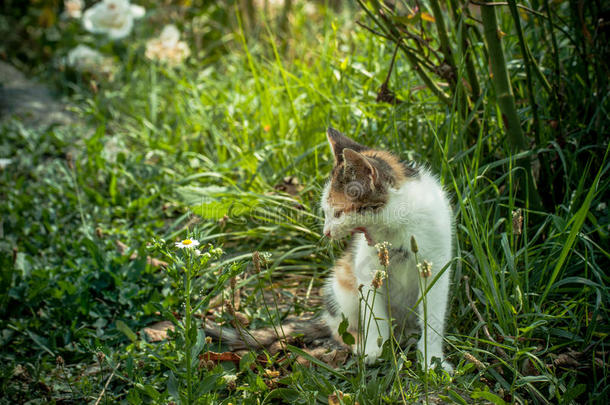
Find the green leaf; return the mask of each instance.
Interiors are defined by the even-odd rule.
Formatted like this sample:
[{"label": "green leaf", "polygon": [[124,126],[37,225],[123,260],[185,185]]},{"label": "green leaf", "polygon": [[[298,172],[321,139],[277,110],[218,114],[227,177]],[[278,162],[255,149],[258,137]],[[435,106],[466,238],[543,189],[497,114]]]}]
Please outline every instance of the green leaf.
[{"label": "green leaf", "polygon": [[352,345],[355,344],[355,339],[353,335],[349,332],[347,330],[349,326],[349,322],[347,318],[342,314],[342,320],[338,328],[338,333],[341,337],[344,343],[348,345]]},{"label": "green leaf", "polygon": [[567,390],[561,399],[562,403],[570,403],[586,391],[587,387],[586,384],[579,384]]},{"label": "green leaf", "polygon": [[239,365],[239,370],[243,372],[249,370],[251,365],[256,361],[256,358],[253,352],[249,352],[242,356],[240,360]]},{"label": "green leaf", "polygon": [[197,333],[196,342],[192,349],[191,353],[191,357],[194,361],[198,361],[198,358],[197,358],[199,354],[203,348],[205,343],[205,334],[203,330],[204,329],[197,329]]},{"label": "green leaf", "polygon": [[51,349],[49,349],[46,343],[46,339],[43,338],[39,336],[33,332],[29,330],[27,330],[27,332],[31,339],[39,346],[47,352],[52,356],[54,357],[56,356]]},{"label": "green leaf", "polygon": [[454,391],[448,388],[447,390],[448,398],[449,399],[450,399],[454,402],[463,405],[468,405],[468,402],[460,395]]},{"label": "green leaf", "polygon": [[111,200],[113,204],[116,204],[117,188],[117,178],[114,172],[111,175],[111,177],[109,187],[109,193]]},{"label": "green leaf", "polygon": [[141,389],[150,397],[154,400],[158,400],[161,395],[160,394],[151,384],[143,385],[138,384],[135,386]]},{"label": "green leaf", "polygon": [[179,401],[180,398],[178,388],[178,383],[174,374],[170,369],[167,384],[167,388],[169,393],[175,400]]},{"label": "green leaf", "polygon": [[210,392],[216,387],[218,379],[220,378],[220,374],[210,374],[202,379],[197,388],[196,396],[200,396]]},{"label": "green leaf", "polygon": [[260,204],[259,200],[253,195],[241,192],[224,187],[215,186],[201,187],[188,186],[178,188],[176,192],[183,203],[191,207],[194,213],[201,216],[206,219],[218,220],[227,215],[233,218],[249,214],[256,206]]},{"label": "green leaf", "polygon": [[137,341],[137,336],[123,321],[119,320],[117,320],[115,324],[116,328],[123,333],[133,342]]},{"label": "green leaf", "polygon": [[472,399],[483,399],[488,401],[496,405],[507,405],[507,403],[501,398],[495,394],[492,393],[487,391],[476,391],[471,394]]},{"label": "green leaf", "polygon": [[[604,170],[602,166],[597,174],[595,179],[587,194],[581,207],[576,214],[570,221],[572,225],[570,232],[561,252],[557,262],[539,302],[544,303],[547,296],[554,284],[555,280],[573,247],[575,241],[584,223],[592,201],[596,193],[602,173]],[[610,146],[608,146],[604,157],[605,162]]]},{"label": "green leaf", "polygon": [[346,332],[342,334],[341,337],[344,343],[351,346],[351,345],[355,344],[355,339],[353,335],[349,332]]},{"label": "green leaf", "polygon": [[342,314],[343,319],[342,320],[340,324],[339,323],[338,332],[341,336],[342,335],[347,332],[347,329],[349,325],[349,322],[347,318]]},{"label": "green leaf", "polygon": [[274,399],[282,399],[284,403],[295,403],[299,400],[300,396],[299,392],[293,389],[287,388],[277,388],[270,392],[265,398],[263,403],[267,403],[267,400]]},{"label": "green leaf", "polygon": [[287,345],[287,349],[292,352],[304,358],[312,363],[317,365],[322,368],[334,375],[348,382],[348,378],[344,375],[336,370],[325,363],[314,357],[309,354],[301,349],[291,345]]}]

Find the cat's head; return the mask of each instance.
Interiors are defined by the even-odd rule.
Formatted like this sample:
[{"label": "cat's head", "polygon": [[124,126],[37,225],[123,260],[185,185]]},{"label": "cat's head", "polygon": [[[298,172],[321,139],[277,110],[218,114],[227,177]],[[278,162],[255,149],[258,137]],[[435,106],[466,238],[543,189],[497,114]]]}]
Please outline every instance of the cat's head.
[{"label": "cat's head", "polygon": [[333,128],[328,128],[327,133],[328,141],[334,156],[334,166],[327,184],[323,192],[321,204],[325,216],[324,233],[328,238],[339,239],[351,233],[364,232],[370,245],[374,242],[370,236],[375,227],[382,226],[384,211],[389,199],[391,190],[398,189],[412,173],[395,156],[388,152],[371,149],[354,141]]}]

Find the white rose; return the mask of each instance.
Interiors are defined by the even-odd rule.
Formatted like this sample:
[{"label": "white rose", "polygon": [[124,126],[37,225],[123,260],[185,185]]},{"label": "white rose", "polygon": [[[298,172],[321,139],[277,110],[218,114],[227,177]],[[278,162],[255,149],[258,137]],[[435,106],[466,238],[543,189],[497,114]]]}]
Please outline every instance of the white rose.
[{"label": "white rose", "polygon": [[111,76],[114,66],[111,58],[105,56],[96,50],[81,44],[76,47],[69,52],[66,59],[66,64],[79,72],[86,72],[100,75]]},{"label": "white rose", "polygon": [[71,18],[76,18],[76,19],[80,18],[82,14],[82,10],[84,6],[83,0],[64,0],[64,5],[65,15]]},{"label": "white rose", "polygon": [[148,59],[164,62],[171,66],[177,65],[180,63],[190,55],[190,50],[187,43],[179,40],[180,38],[180,31],[173,25],[166,25],[162,31],[159,37],[149,40],[146,45],[146,50],[145,54]]},{"label": "white rose", "polygon": [[133,27],[133,20],[142,17],[145,13],[145,9],[140,6],[130,4],[129,0],[103,0],[86,10],[83,16],[83,25],[86,30],[93,33],[101,33],[106,34],[112,39],[120,39],[126,37],[131,31]]}]

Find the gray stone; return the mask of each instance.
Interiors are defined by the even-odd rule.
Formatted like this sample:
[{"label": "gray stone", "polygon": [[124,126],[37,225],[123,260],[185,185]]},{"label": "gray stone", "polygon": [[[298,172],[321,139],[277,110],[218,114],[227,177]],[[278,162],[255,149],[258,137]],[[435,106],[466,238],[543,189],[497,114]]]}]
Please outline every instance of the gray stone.
[{"label": "gray stone", "polygon": [[49,88],[44,85],[29,79],[21,72],[10,64],[0,61],[0,122],[13,118],[19,118],[27,127],[39,128],[43,129],[51,125],[67,125],[73,123],[76,118],[66,108],[65,104],[55,98]]}]

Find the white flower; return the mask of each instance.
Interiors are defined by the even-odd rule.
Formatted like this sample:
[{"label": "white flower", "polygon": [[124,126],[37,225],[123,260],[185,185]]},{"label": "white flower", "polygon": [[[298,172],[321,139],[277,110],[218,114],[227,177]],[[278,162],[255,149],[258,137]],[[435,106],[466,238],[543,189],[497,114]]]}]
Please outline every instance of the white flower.
[{"label": "white flower", "polygon": [[417,266],[420,272],[420,275],[424,278],[429,278],[432,274],[432,263],[427,261],[428,260],[424,260],[423,263],[418,263]]},{"label": "white flower", "polygon": [[606,209],[607,208],[607,204],[605,202],[601,202],[601,204],[600,202],[596,208],[597,211],[602,211]]},{"label": "white flower", "polygon": [[69,17],[79,19],[82,15],[82,10],[84,6],[83,0],[64,0],[64,5],[65,15]]},{"label": "white flower", "polygon": [[88,32],[106,34],[112,39],[120,39],[126,37],[131,31],[133,27],[133,20],[142,17],[145,13],[145,9],[140,6],[130,4],[129,0],[103,0],[86,10],[83,16],[83,26]]},{"label": "white flower", "polygon": [[9,165],[11,164],[12,160],[13,159],[7,158],[0,158],[0,169],[4,169],[5,168]]},{"label": "white flower", "polygon": [[148,59],[164,62],[171,66],[175,66],[179,64],[190,55],[190,50],[187,43],[183,41],[180,41],[180,32],[175,26],[170,24],[164,27],[159,37],[149,40],[146,45],[146,50],[145,54]]},{"label": "white flower", "polygon": [[183,249],[185,248],[192,249],[199,245],[200,244],[198,240],[192,239],[185,239],[183,240],[175,243],[175,247]]},{"label": "white flower", "polygon": [[229,383],[233,383],[236,381],[237,377],[236,375],[232,374],[226,374],[228,375],[224,375],[223,378],[224,382],[228,384]]},{"label": "white flower", "polygon": [[103,159],[110,163],[116,163],[119,153],[126,153],[127,149],[122,139],[118,136],[111,136],[104,141],[104,145],[100,155],[104,158]]},{"label": "white flower", "polygon": [[114,66],[110,57],[106,57],[99,52],[85,45],[80,44],[69,52],[66,59],[66,64],[79,72],[85,72],[107,76],[111,76],[114,69]]}]

